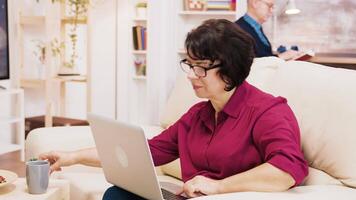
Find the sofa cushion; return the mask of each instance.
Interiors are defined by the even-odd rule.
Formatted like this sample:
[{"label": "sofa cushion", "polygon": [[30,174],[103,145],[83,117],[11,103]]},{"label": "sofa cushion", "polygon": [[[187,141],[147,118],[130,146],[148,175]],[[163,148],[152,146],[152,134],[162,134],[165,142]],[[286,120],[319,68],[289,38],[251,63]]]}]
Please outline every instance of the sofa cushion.
[{"label": "sofa cushion", "polygon": [[69,180],[70,182],[70,199],[81,200],[101,200],[104,192],[112,185],[106,181],[106,180],[103,173],[81,173],[75,172],[77,173],[61,173],[59,177],[61,179]]},{"label": "sofa cushion", "polygon": [[[70,183],[70,199],[79,200],[101,200],[106,189],[112,186],[112,184],[108,183],[105,178],[103,173],[61,173],[58,178],[68,180]],[[181,187],[183,183],[178,180],[168,176],[157,176],[162,185],[168,190],[173,192],[177,192]]]},{"label": "sofa cushion", "polygon": [[198,197],[200,198],[194,198],[194,200],[255,200],[306,200],[336,200],[334,199],[341,200],[352,200],[356,199],[356,189],[349,188],[344,186],[330,185],[315,185],[311,186],[302,186],[293,188],[285,192],[239,192],[227,194]]},{"label": "sofa cushion", "polygon": [[309,173],[302,184],[303,185],[342,185],[342,183],[338,180],[326,173],[320,170],[310,167],[309,168]]},{"label": "sofa cushion", "polygon": [[[63,151],[71,151],[95,146],[95,143],[92,137],[90,127],[88,126],[74,126],[72,127],[60,127],[40,128],[32,130],[28,135],[26,141],[26,145],[25,150],[26,148],[25,156],[27,160],[31,158],[36,157],[41,153],[53,150],[59,149]],[[69,142],[67,140],[75,141],[75,143]]]},{"label": "sofa cushion", "polygon": [[171,176],[181,180],[182,178],[181,168],[180,163],[180,159],[177,159],[169,163],[162,166],[161,167],[161,171],[163,174]]},{"label": "sofa cushion", "polygon": [[196,103],[204,100],[204,99],[197,98],[192,87],[186,76],[186,74],[182,72],[181,71],[178,75],[175,85],[167,101],[163,111],[160,116],[160,123],[163,128],[166,128],[174,123],[186,112],[187,112],[190,107]]},{"label": "sofa cushion", "polygon": [[[288,99],[288,103],[295,113],[299,123],[301,131],[302,147],[310,166],[323,171],[334,177],[347,186],[356,187],[356,154],[352,153],[356,150],[355,146],[356,142],[356,106],[355,102],[356,96],[356,71],[338,68],[333,68],[307,62],[296,61],[282,62],[276,67],[272,68],[261,62],[253,66],[255,72],[264,72],[269,79],[263,79],[263,85],[253,76],[257,73],[251,73],[250,78],[250,83],[254,85],[258,85],[259,88],[276,96],[283,96]],[[260,73],[259,76],[264,77]]]},{"label": "sofa cushion", "polygon": [[[356,189],[352,189],[347,187],[334,185],[336,186],[317,185],[319,186],[309,186],[297,187],[285,192],[270,193],[260,192],[243,192],[210,196],[206,196],[193,199],[202,200],[229,200],[233,199],[246,200],[262,199],[267,200],[282,200],[286,199],[291,200],[328,199],[349,200],[356,199]],[[70,199],[81,200],[97,200],[102,199],[102,196],[106,189],[110,187],[110,183],[106,182],[104,175],[96,173],[62,173],[60,178],[68,180],[71,182],[70,188],[71,194]],[[182,183],[169,177],[163,176],[158,176],[159,180],[164,182],[173,183],[176,185],[181,185]],[[172,187],[172,191],[176,190],[176,188]]]}]

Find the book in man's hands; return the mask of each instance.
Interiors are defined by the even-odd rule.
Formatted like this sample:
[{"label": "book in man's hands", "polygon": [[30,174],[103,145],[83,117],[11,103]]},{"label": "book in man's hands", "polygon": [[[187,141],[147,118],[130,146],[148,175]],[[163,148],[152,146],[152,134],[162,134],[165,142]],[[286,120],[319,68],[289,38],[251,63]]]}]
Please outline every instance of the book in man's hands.
[{"label": "book in man's hands", "polygon": [[314,56],[315,56],[315,52],[313,50],[309,50],[304,52],[303,52],[296,57],[291,60],[295,60],[302,61],[307,61]]}]

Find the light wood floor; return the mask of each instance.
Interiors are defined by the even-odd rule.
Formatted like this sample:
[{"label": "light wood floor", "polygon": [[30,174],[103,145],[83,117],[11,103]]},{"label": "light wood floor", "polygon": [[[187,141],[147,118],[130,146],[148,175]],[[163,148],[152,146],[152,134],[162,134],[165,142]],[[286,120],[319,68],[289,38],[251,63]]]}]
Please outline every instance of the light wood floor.
[{"label": "light wood floor", "polygon": [[14,172],[20,177],[25,177],[26,172],[25,163],[20,160],[20,153],[19,151],[15,151],[15,152],[8,153],[0,155],[0,169],[13,171]]}]

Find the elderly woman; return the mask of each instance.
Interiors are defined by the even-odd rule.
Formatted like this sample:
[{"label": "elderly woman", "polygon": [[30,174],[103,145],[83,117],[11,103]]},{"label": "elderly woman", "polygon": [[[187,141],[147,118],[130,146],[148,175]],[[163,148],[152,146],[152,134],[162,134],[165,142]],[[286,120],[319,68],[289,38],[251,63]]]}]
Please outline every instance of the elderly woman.
[{"label": "elderly woman", "polygon": [[[299,129],[295,116],[283,97],[275,97],[260,90],[246,82],[254,58],[253,39],[232,22],[222,19],[214,19],[206,21],[188,34],[185,43],[188,56],[179,63],[187,76],[197,96],[208,99],[193,106],[176,122],[166,130],[149,141],[149,145],[155,165],[159,166],[180,158],[184,185],[181,191],[190,197],[223,193],[246,191],[284,191],[296,185],[300,184],[308,173],[308,168],[300,147],[300,136]],[[73,152],[53,152],[41,155],[40,159],[48,159],[52,162],[51,170],[58,170],[63,166],[79,163],[94,166],[100,166],[100,161],[94,148]],[[141,199],[141,198],[120,188],[113,186],[106,191],[103,199]]]}]

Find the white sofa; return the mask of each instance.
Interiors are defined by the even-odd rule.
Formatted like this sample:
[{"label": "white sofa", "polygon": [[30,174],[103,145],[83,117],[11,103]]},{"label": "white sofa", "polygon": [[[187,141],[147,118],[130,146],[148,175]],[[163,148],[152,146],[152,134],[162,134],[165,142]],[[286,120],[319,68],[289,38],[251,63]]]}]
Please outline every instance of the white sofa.
[{"label": "white sofa", "polygon": [[[285,192],[272,193],[254,192],[243,192],[201,197],[195,199],[222,199],[226,200],[237,199],[241,200],[264,199],[282,200],[287,199],[321,199],[356,200],[356,194],[356,71],[323,66],[306,62],[294,61],[287,62],[273,57],[255,59],[248,81],[259,88],[276,96],[282,96],[286,97],[298,120],[301,130],[302,148],[310,167],[308,176],[302,185]],[[31,132],[26,142],[26,159],[35,157],[42,152],[53,150],[73,150],[93,146],[94,144],[89,127],[58,127],[37,129]],[[101,169],[94,169],[82,166],[66,167],[62,172],[52,175],[56,178],[67,179],[71,181],[71,199],[76,200],[89,199],[87,200],[101,199],[103,192],[111,185],[106,182]],[[181,76],[177,80],[176,85],[171,94],[161,119],[161,127],[145,127],[145,132],[149,138],[157,134],[180,117],[191,105],[198,101],[185,77]],[[175,177],[180,177],[180,169],[177,161],[160,168],[163,173]],[[159,176],[164,179],[173,180],[173,178],[166,176]]]}]

